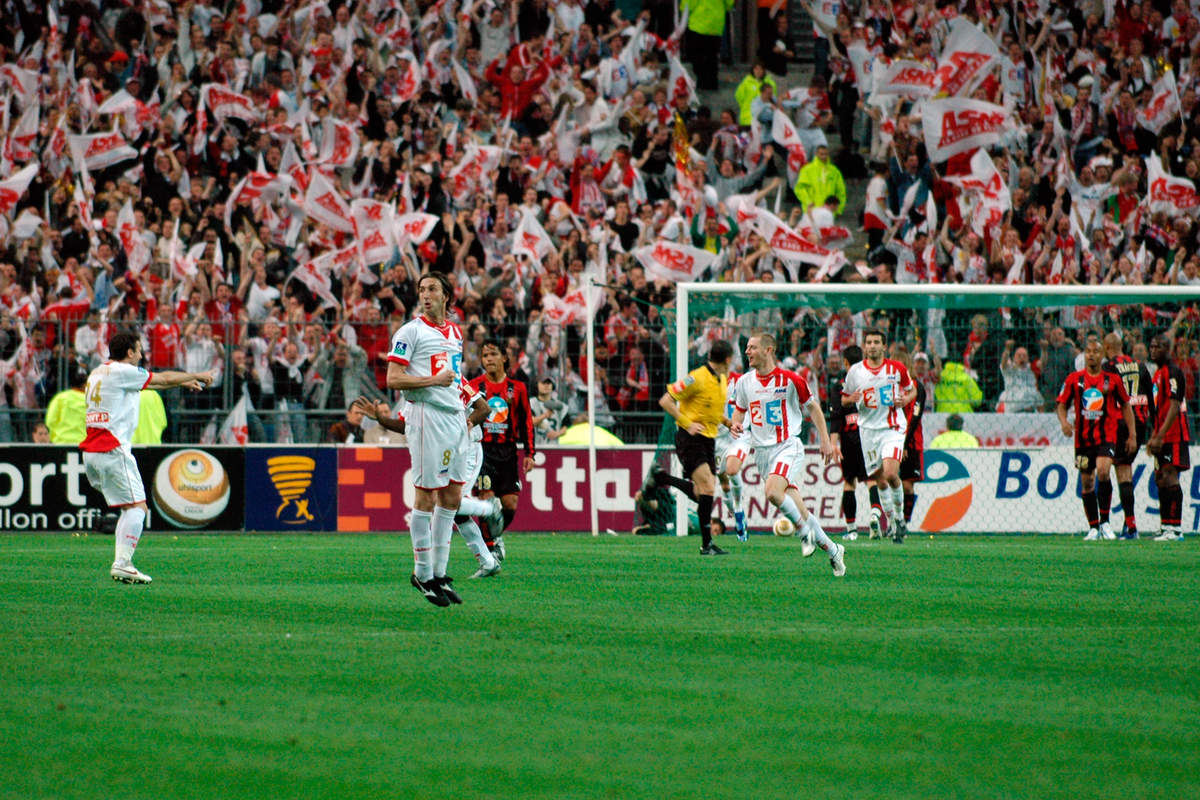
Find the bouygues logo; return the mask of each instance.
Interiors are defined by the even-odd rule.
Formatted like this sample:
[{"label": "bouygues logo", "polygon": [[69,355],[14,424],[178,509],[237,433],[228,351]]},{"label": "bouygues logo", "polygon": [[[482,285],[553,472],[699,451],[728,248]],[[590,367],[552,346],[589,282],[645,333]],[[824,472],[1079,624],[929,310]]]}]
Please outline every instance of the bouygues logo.
[{"label": "bouygues logo", "polygon": [[282,502],[275,512],[276,518],[285,524],[302,524],[313,521],[314,517],[308,508],[309,500],[306,496],[312,483],[316,462],[312,457],[287,455],[272,457],[267,460],[268,475]]},{"label": "bouygues logo", "polygon": [[932,532],[947,531],[962,520],[970,507],[973,497],[973,487],[969,473],[961,461],[944,451],[933,449],[925,451],[925,477],[924,484],[937,485],[937,492],[942,495],[932,501],[921,524],[921,530]]}]

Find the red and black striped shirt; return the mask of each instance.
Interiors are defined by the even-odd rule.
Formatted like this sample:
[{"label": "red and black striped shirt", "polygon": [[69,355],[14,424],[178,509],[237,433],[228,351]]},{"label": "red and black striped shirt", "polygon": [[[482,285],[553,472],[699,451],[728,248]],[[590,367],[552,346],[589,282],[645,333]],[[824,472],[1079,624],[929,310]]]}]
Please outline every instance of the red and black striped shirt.
[{"label": "red and black striped shirt", "polygon": [[526,386],[523,382],[507,377],[493,384],[484,373],[471,381],[470,385],[484,397],[489,407],[489,415],[481,426],[484,444],[510,445],[515,449],[516,442],[523,442],[527,457],[534,454],[534,436],[531,410]]},{"label": "red and black striped shirt", "polygon": [[[1153,416],[1153,404],[1151,396],[1151,377],[1145,365],[1138,362],[1126,355],[1120,355],[1106,362],[1104,369],[1114,373],[1120,378],[1129,396],[1136,423],[1140,431],[1149,423]],[[1113,413],[1121,413],[1118,405]]]},{"label": "red and black striped shirt", "polygon": [[1164,424],[1172,401],[1178,401],[1180,405],[1178,414],[1169,429],[1163,431],[1162,439],[1164,443],[1190,443],[1190,432],[1187,420],[1187,412],[1185,396],[1185,381],[1183,373],[1176,364],[1168,363],[1158,368],[1154,376],[1152,392],[1156,411],[1154,426],[1154,433]]},{"label": "red and black striped shirt", "polygon": [[912,451],[923,451],[924,447],[923,438],[922,420],[927,398],[926,390],[920,381],[913,381],[917,391],[916,398],[906,407],[905,412],[908,419],[906,436],[905,449]]},{"label": "red and black striped shirt", "polygon": [[1085,369],[1071,373],[1066,379],[1056,402],[1075,410],[1075,444],[1077,448],[1116,444],[1117,426],[1122,417],[1121,410],[1130,399],[1120,378],[1115,372],[1101,371],[1093,376]]}]

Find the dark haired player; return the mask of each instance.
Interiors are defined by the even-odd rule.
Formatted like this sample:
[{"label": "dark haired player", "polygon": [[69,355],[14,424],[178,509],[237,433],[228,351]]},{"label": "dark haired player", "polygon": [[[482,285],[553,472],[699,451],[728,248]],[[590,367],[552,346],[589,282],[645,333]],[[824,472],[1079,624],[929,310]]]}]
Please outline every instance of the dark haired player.
[{"label": "dark haired player", "polygon": [[1186,415],[1185,386],[1184,375],[1178,366],[1171,361],[1171,341],[1160,333],[1152,339],[1149,348],[1150,359],[1159,366],[1153,378],[1152,390],[1155,410],[1154,427],[1146,448],[1155,459],[1155,479],[1158,490],[1160,509],[1160,532],[1154,541],[1178,541],[1184,538],[1181,531],[1182,505],[1183,496],[1178,474],[1190,468],[1189,444],[1190,432]]},{"label": "dark haired player", "polygon": [[[868,478],[861,445],[857,410],[848,408],[841,403],[840,394],[830,402],[830,434],[843,475],[842,509],[847,528],[844,538],[852,541],[858,539],[856,490],[858,482],[866,482]],[[871,506],[870,521],[870,539],[877,539],[883,537],[882,512],[878,487],[873,482],[868,485]],[[851,345],[842,350],[842,358],[847,370],[862,360],[862,349],[857,345]]]},{"label": "dark haired player", "polygon": [[148,511],[145,492],[137,464],[130,449],[139,414],[139,394],[142,389],[162,389],[178,387],[200,390],[214,382],[212,372],[190,373],[169,371],[152,373],[140,366],[142,355],[141,338],[132,333],[117,333],[108,342],[110,360],[91,371],[84,388],[86,407],[86,435],[80,447],[88,481],[103,496],[110,507],[120,510],[115,532],[115,558],[110,571],[113,580],[124,583],[149,584],[153,579],[132,565],[133,554],[142,533]]},{"label": "dark haired player", "polygon": [[[1116,373],[1121,379],[1130,398],[1136,425],[1136,441],[1139,448],[1147,442],[1150,422],[1153,416],[1151,393],[1152,379],[1145,365],[1124,354],[1122,338],[1111,332],[1103,338],[1103,345],[1106,359],[1104,370]],[[1138,539],[1138,534],[1135,515],[1135,504],[1132,477],[1132,465],[1137,453],[1136,448],[1132,453],[1122,452],[1116,453],[1113,459],[1124,521],[1120,539]],[[1112,486],[1108,474],[1097,475],[1097,500],[1100,508],[1102,529],[1108,521],[1108,515],[1102,510],[1111,506]],[[1126,441],[1128,433],[1123,418],[1118,424],[1116,442]]]},{"label": "dark haired player", "polygon": [[[502,534],[514,519],[522,486],[521,475],[534,467],[534,443],[533,418],[526,384],[507,376],[505,351],[497,342],[486,342],[481,349],[481,362],[485,373],[471,381],[471,387],[483,396],[489,407],[489,417],[482,423],[483,465],[476,494],[482,499],[499,496],[502,508],[502,519],[488,518],[488,532],[484,540],[498,560],[503,561],[506,553]],[[525,455],[522,467],[518,472],[517,442],[523,443]]]},{"label": "dark haired player", "polygon": [[[1107,479],[1116,450],[1118,420],[1123,417],[1127,434],[1125,441],[1119,444],[1127,451],[1136,449],[1136,424],[1125,386],[1118,374],[1102,370],[1102,349],[1099,340],[1093,339],[1087,343],[1084,353],[1084,369],[1069,374],[1057,399],[1056,410],[1064,435],[1074,436],[1076,466],[1081,476],[1082,500],[1089,529],[1084,541],[1117,538],[1106,521],[1101,525],[1101,519],[1107,520],[1111,498],[1111,482],[1106,497],[1098,498],[1096,490],[1096,472]],[[1067,418],[1068,405],[1075,410],[1074,430]],[[1114,412],[1119,408],[1121,416]]]},{"label": "dark haired player", "polygon": [[725,415],[728,375],[734,351],[728,341],[718,340],[711,347],[706,363],[672,384],[660,399],[660,406],[675,419],[677,428],[675,436],[676,453],[688,478],[677,478],[654,467],[647,482],[650,487],[660,484],[676,488],[697,503],[699,528],[702,539],[701,556],[724,555],[728,553],[712,541],[710,528],[716,481],[715,441],[720,424],[730,424]]}]

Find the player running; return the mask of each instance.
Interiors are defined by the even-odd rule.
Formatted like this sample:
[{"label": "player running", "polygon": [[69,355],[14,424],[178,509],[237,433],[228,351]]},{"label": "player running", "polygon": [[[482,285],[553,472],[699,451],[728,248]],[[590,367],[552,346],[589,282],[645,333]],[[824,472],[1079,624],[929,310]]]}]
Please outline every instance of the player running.
[{"label": "player running", "polygon": [[715,544],[711,536],[711,513],[714,502],[716,465],[715,440],[722,422],[728,385],[727,378],[732,360],[733,348],[727,341],[718,340],[711,346],[706,363],[670,386],[660,399],[660,406],[675,419],[677,427],[675,435],[676,453],[688,478],[677,478],[654,466],[647,482],[648,488],[660,484],[676,488],[697,503],[697,515],[702,540],[701,555],[710,556],[726,555],[727,551]]},{"label": "player running", "polygon": [[415,567],[409,582],[432,604],[440,606],[461,602],[447,574],[437,574],[436,565],[443,561],[435,556],[448,551],[455,517],[461,501],[463,485],[467,477],[467,423],[460,394],[462,338],[460,327],[446,319],[447,305],[453,291],[448,279],[439,272],[422,276],[418,283],[418,301],[422,314],[397,329],[388,358],[387,389],[402,390],[408,402],[406,410],[406,436],[412,464],[415,500],[411,518],[411,533]]},{"label": "player running", "polygon": [[[904,502],[900,465],[904,453],[907,428],[907,408],[916,397],[917,390],[905,366],[897,361],[885,358],[886,346],[885,336],[881,330],[872,328],[865,331],[863,337],[864,359],[848,369],[843,388],[842,404],[857,409],[863,459],[867,473],[878,485],[883,508],[889,520],[894,543],[902,543],[907,533],[904,515]],[[872,534],[876,524],[873,517]]]},{"label": "player running", "polygon": [[88,481],[105,499],[109,506],[120,510],[115,532],[115,558],[109,573],[114,581],[133,584],[150,584],[153,578],[138,570],[131,562],[148,514],[145,491],[138,467],[130,449],[139,414],[139,392],[144,389],[164,389],[178,387],[200,390],[214,382],[212,372],[190,373],[170,371],[151,373],[140,366],[143,354],[140,337],[131,333],[116,333],[108,343],[110,360],[90,372],[84,390],[86,405],[86,435],[80,447]]},{"label": "player running", "polygon": [[[802,535],[802,555],[809,556],[818,546],[829,555],[834,576],[839,577],[845,575],[844,546],[832,541],[803,504],[798,491],[805,455],[799,436],[806,410],[818,433],[822,455],[826,464],[833,459],[834,449],[818,399],[812,395],[807,384],[797,373],[777,367],[775,356],[776,341],[771,335],[763,333],[750,337],[746,349],[747,362],[752,370],[741,377],[736,384],[734,416],[730,428],[736,438],[746,430],[749,434],[759,474],[765,478],[765,498],[783,513]],[[748,414],[749,425],[743,429]]]},{"label": "player running", "polygon": [[[489,524],[485,541],[499,560],[503,561],[506,553],[502,534],[511,524],[514,519],[522,486],[521,476],[534,468],[534,431],[527,387],[523,382],[512,379],[506,374],[507,358],[503,348],[498,343],[488,342],[481,347],[481,361],[484,373],[471,381],[472,388],[483,396],[490,410],[489,416],[482,425],[482,474],[477,491],[481,499],[499,496],[502,507],[502,525]],[[523,464],[518,472],[517,442],[523,443],[525,453]]]},{"label": "player running", "polygon": [[[1136,449],[1136,426],[1129,396],[1121,379],[1115,372],[1102,370],[1103,351],[1099,340],[1088,340],[1084,353],[1084,369],[1069,374],[1057,399],[1056,410],[1064,435],[1070,437],[1074,432],[1076,465],[1081,477],[1082,500],[1089,528],[1084,541],[1111,540],[1117,538],[1107,520],[1111,498],[1111,482],[1105,496],[1097,498],[1096,475],[1107,477],[1112,466],[1117,440],[1118,420],[1123,416],[1127,438],[1119,444],[1128,452]],[[1075,411],[1074,431],[1067,418],[1068,403]]]},{"label": "player running", "polygon": [[1184,375],[1178,366],[1171,361],[1171,340],[1160,333],[1152,339],[1149,350],[1150,360],[1159,365],[1153,379],[1152,390],[1155,413],[1153,431],[1147,444],[1147,450],[1155,459],[1155,477],[1160,503],[1160,532],[1154,541],[1181,541],[1184,537],[1181,530],[1183,496],[1178,474],[1190,468],[1189,444],[1190,434],[1187,418]]},{"label": "player running", "polygon": [[[1104,337],[1103,344],[1106,360],[1104,369],[1119,376],[1130,398],[1136,425],[1136,441],[1139,448],[1148,442],[1149,424],[1154,415],[1151,397],[1152,379],[1146,366],[1123,353],[1123,342],[1119,335],[1111,333]],[[1124,521],[1120,539],[1139,539],[1136,523],[1134,493],[1132,479],[1132,465],[1137,454],[1136,450],[1116,453],[1113,460]],[[1112,485],[1106,472],[1097,476],[1097,498],[1100,509],[1102,526],[1107,519],[1103,510],[1111,505]],[[1126,441],[1128,435],[1123,417],[1118,424],[1116,442]]]}]

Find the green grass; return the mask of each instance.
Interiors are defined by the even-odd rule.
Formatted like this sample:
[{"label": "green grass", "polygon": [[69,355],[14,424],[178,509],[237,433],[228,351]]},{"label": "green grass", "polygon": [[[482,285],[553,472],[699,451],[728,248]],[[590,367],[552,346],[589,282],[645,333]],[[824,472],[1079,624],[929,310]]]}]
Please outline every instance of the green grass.
[{"label": "green grass", "polygon": [[157,579],[150,587],[119,586],[107,579],[112,537],[13,537],[0,538],[6,556],[0,569],[0,797],[25,798],[884,798],[1200,797],[1200,639],[1196,605],[1200,551],[1195,544],[1098,543],[1052,538],[918,538],[902,546],[861,542],[850,547],[847,578],[835,580],[821,554],[802,562],[796,542],[759,537],[722,559],[700,559],[695,540],[512,536],[505,571],[495,580],[468,581],[470,558],[457,540],[451,568],[467,604],[442,610],[427,604],[407,585],[412,558],[407,537],[146,537],[136,563]]}]

